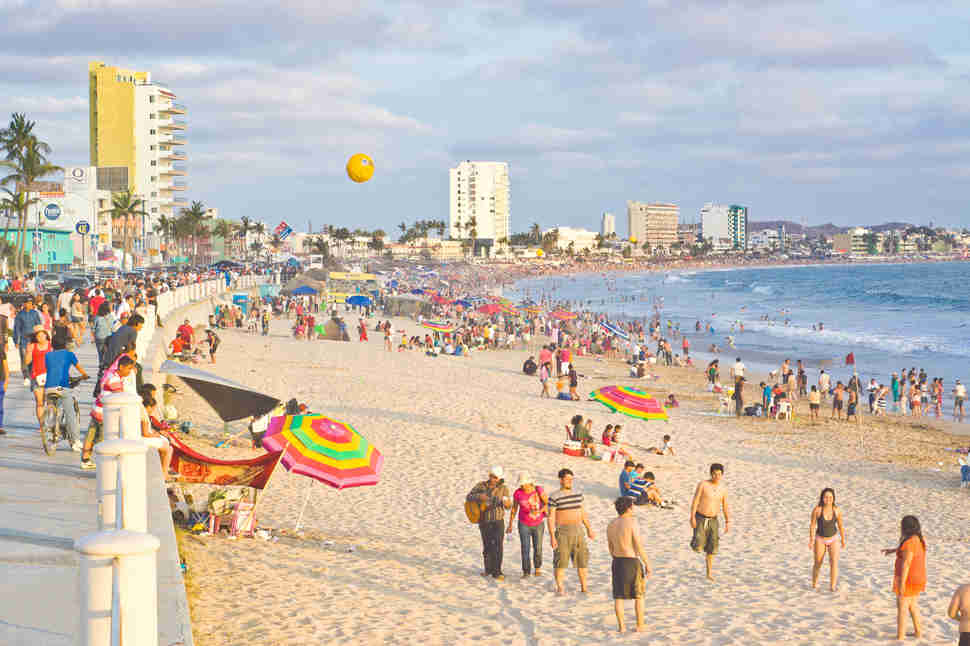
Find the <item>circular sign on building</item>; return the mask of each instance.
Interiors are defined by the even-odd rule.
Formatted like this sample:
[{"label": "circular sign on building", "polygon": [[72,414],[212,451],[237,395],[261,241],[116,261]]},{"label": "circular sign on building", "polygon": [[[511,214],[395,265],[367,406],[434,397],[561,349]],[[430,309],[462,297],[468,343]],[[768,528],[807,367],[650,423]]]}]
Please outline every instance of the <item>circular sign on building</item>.
[{"label": "circular sign on building", "polygon": [[76,232],[81,235],[87,235],[90,231],[90,226],[88,222],[83,220],[76,223],[75,228]]},{"label": "circular sign on building", "polygon": [[59,218],[61,214],[61,208],[58,204],[50,203],[44,209],[44,214],[47,219],[51,220],[55,220]]}]

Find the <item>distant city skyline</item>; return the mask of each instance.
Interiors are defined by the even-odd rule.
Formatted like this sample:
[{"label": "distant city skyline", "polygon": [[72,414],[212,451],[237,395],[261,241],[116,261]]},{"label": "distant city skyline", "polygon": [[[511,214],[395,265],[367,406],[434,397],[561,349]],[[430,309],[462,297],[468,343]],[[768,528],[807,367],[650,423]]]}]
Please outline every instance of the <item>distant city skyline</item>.
[{"label": "distant city skyline", "polygon": [[[393,231],[401,220],[449,219],[448,170],[464,159],[507,160],[514,189],[512,232],[558,225],[598,230],[602,212],[624,213],[627,200],[677,203],[681,222],[696,222],[705,202],[747,205],[753,221],[777,220],[845,226],[899,221],[955,227],[967,224],[963,186],[970,175],[970,67],[966,9],[958,3],[885,3],[874,6],[826,2],[749,0],[727,5],[701,0],[653,0],[607,4],[523,2],[423,6],[392,1],[345,6],[313,6],[288,0],[235,6],[228,26],[224,7],[208,3],[38,2],[4,4],[0,53],[6,63],[0,86],[7,112],[24,111],[37,122],[37,134],[53,146],[52,161],[62,166],[86,166],[89,160],[87,70],[90,59],[148,72],[191,108],[188,119],[191,184],[184,197],[218,207],[224,217],[323,224]],[[353,184],[344,175],[346,159],[361,151],[375,159],[376,176],[365,184]]]}]

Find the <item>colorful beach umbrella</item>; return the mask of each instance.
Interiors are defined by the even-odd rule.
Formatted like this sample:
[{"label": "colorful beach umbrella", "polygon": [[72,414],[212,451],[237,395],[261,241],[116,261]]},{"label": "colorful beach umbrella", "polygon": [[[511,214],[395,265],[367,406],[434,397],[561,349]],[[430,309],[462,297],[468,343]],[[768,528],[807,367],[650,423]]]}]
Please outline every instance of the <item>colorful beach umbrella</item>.
[{"label": "colorful beach umbrella", "polygon": [[590,393],[590,398],[601,403],[613,411],[625,414],[631,417],[648,420],[669,420],[668,414],[658,400],[644,392],[630,387],[613,385],[597,389]]},{"label": "colorful beach umbrella", "polygon": [[472,303],[471,303],[467,300],[462,299],[458,299],[453,302],[454,305],[460,306],[467,309],[472,307]]},{"label": "colorful beach umbrella", "polygon": [[447,323],[430,321],[424,321],[421,325],[425,328],[444,333],[450,333],[455,329],[453,325]]},{"label": "colorful beach umbrella", "polygon": [[505,309],[502,305],[495,303],[490,303],[479,306],[476,309],[477,312],[489,315],[496,314],[505,311]]},{"label": "colorful beach umbrella", "polygon": [[449,304],[450,302],[449,300],[439,295],[435,294],[431,299],[435,303],[441,305]]},{"label": "colorful beach umbrella", "polygon": [[371,305],[373,301],[370,297],[364,296],[359,294],[355,294],[346,298],[345,302],[348,304],[358,306],[367,306]]},{"label": "colorful beach umbrella", "polygon": [[377,484],[383,463],[383,455],[349,424],[320,415],[274,416],[262,441],[263,447],[270,452],[282,452],[281,462],[287,470],[316,479],[337,489]]},{"label": "colorful beach umbrella", "polygon": [[563,310],[557,310],[550,313],[549,316],[558,320],[564,321],[567,320],[573,320],[578,318],[578,314],[571,312]]},{"label": "colorful beach umbrella", "polygon": [[521,311],[531,315],[538,315],[542,313],[543,309],[538,306],[528,306],[521,308]]},{"label": "colorful beach umbrella", "polygon": [[616,336],[627,342],[630,338],[629,334],[616,325],[606,321],[601,321],[599,324],[602,329],[608,333]]}]

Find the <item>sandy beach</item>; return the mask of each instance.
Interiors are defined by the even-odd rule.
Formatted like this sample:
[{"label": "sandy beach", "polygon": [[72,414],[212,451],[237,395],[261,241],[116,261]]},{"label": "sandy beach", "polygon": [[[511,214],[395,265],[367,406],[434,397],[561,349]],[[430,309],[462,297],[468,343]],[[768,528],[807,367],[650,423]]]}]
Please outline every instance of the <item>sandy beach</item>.
[{"label": "sandy beach", "polygon": [[[385,454],[385,464],[379,485],[338,491],[278,469],[260,504],[259,526],[291,532],[309,486],[310,499],[302,537],[285,535],[277,542],[202,536],[183,539],[196,643],[205,646],[244,644],[455,643],[559,644],[630,643],[724,644],[728,643],[877,644],[895,637],[895,602],[891,590],[893,560],[878,551],[897,545],[900,517],[908,513],[920,517],[927,542],[928,585],[920,600],[926,644],[954,643],[958,632],[944,611],[970,553],[965,490],[960,489],[954,454],[943,451],[959,441],[941,431],[914,429],[905,423],[846,425],[737,420],[712,416],[714,397],[704,392],[701,370],[653,368],[660,378],[649,383],[628,379],[624,364],[579,357],[580,394],[608,384],[634,384],[660,396],[675,391],[682,403],[667,422],[644,422],[614,414],[594,401],[567,402],[539,398],[539,380],[520,373],[527,351],[476,352],[470,358],[428,357],[417,351],[386,353],[378,333],[367,343],[293,340],[284,318],[274,322],[269,338],[224,330],[218,364],[198,366],[282,398],[295,397],[316,411],[350,423]],[[590,595],[581,595],[574,571],[567,571],[565,598],[554,596],[551,549],[545,534],[543,577],[521,580],[518,535],[505,543],[504,583],[482,578],[481,542],[477,527],[467,522],[462,507],[465,495],[497,463],[513,490],[520,470],[529,470],[548,492],[557,489],[556,472],[565,465],[575,471],[596,536],[590,543]],[[605,527],[613,517],[620,465],[562,455],[563,425],[576,413],[593,418],[596,435],[608,423],[623,423],[628,450],[654,472],[664,496],[677,502],[673,510],[639,507],[636,512],[654,572],[647,584],[647,633],[616,634]],[[690,496],[711,462],[723,462],[733,510],[730,533],[722,534],[714,585],[704,580],[703,557],[690,550]],[[809,516],[822,487],[833,486],[844,515],[848,546],[842,554],[839,589],[829,593],[826,563],[817,592],[810,588]],[[220,428],[215,419],[193,395],[179,394],[175,405],[199,427]],[[659,444],[664,433],[673,435],[677,456],[649,456],[642,448]],[[253,454],[246,448],[215,449],[205,440],[191,441],[215,457]],[[416,322],[395,320],[393,326],[417,333]]]}]

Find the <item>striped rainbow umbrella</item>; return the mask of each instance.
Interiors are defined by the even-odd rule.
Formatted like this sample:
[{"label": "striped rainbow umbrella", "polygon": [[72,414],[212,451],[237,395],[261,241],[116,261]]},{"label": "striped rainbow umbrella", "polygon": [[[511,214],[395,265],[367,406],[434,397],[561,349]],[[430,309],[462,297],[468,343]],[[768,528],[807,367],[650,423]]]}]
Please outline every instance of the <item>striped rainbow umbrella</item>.
[{"label": "striped rainbow umbrella", "polygon": [[350,425],[321,415],[312,414],[273,417],[262,441],[263,447],[270,452],[281,452],[281,461],[287,470],[316,479],[337,489],[377,484],[383,463],[383,455],[364,438]]},{"label": "striped rainbow umbrella", "polygon": [[421,325],[425,328],[444,333],[450,333],[455,329],[453,325],[447,323],[431,321],[424,321]]},{"label": "striped rainbow umbrella", "polygon": [[571,320],[578,318],[578,314],[571,312],[563,310],[557,310],[550,313],[549,316],[562,321]]},{"label": "striped rainbow umbrella", "polygon": [[590,393],[590,398],[601,403],[613,411],[621,413],[635,418],[647,420],[669,420],[668,414],[658,400],[644,392],[630,387],[613,385],[597,389]]}]

